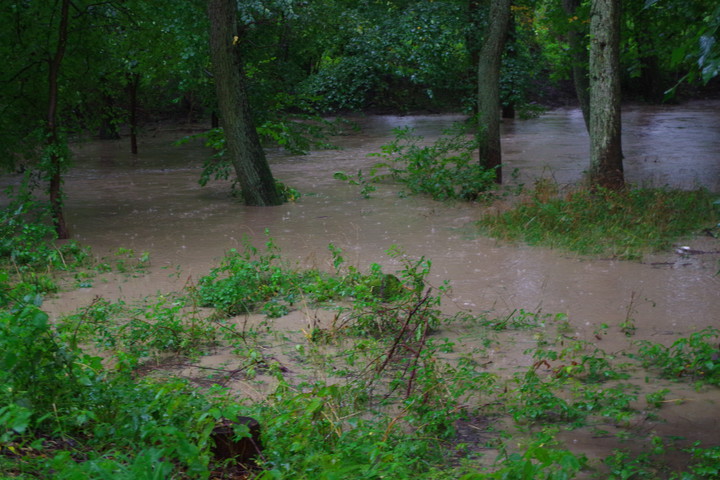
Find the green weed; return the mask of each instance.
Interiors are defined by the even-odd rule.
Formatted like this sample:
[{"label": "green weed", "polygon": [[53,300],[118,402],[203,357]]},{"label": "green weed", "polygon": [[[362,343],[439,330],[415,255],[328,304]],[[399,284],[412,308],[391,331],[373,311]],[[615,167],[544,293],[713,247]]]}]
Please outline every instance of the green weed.
[{"label": "green weed", "polygon": [[459,125],[446,132],[446,135],[430,145],[423,145],[423,137],[415,135],[410,127],[394,129],[395,141],[381,147],[381,152],[369,155],[379,157],[381,161],[373,165],[367,175],[359,170],[356,177],[343,172],[334,173],[334,178],[345,181],[353,185],[361,186],[361,194],[367,199],[375,189],[373,184],[391,180],[402,184],[410,194],[426,194],[437,200],[455,200],[476,201],[489,193],[494,187],[495,172],[482,167],[473,158],[473,151],[477,149],[477,141],[469,137],[464,127]]},{"label": "green weed", "polygon": [[6,273],[5,279],[0,278],[0,305],[22,301],[22,297],[56,292],[59,288],[57,281],[53,276],[52,272],[73,270],[90,266],[90,255],[88,249],[80,247],[76,242],[68,242],[60,245],[56,244],[56,234],[49,220],[49,213],[46,206],[36,201],[28,191],[26,186],[22,186],[17,193],[10,190],[6,192],[12,200],[4,209],[0,210],[0,265]]},{"label": "green weed", "polygon": [[640,259],[644,253],[665,250],[680,238],[716,224],[720,218],[720,208],[715,200],[716,196],[705,190],[687,191],[676,191],[661,189],[630,189],[619,192],[600,189],[575,191],[561,198],[545,187],[536,189],[528,200],[519,202],[512,210],[483,217],[478,224],[482,231],[499,238],[573,251],[583,254],[601,255],[626,259]]},{"label": "green weed", "polygon": [[701,384],[720,385],[720,346],[718,342],[720,332],[717,328],[708,327],[687,337],[680,338],[673,342],[669,347],[647,341],[637,341],[638,353],[629,355],[639,360],[644,367],[651,369],[658,369],[663,377],[676,379],[689,378]]}]

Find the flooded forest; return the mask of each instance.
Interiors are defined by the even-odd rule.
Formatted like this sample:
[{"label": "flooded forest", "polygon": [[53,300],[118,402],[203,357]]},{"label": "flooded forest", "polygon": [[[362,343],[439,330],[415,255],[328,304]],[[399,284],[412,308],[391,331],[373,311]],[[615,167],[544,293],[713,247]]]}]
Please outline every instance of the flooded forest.
[{"label": "flooded forest", "polygon": [[[592,112],[618,107],[618,117],[585,117],[571,77],[579,74],[570,60],[579,37],[592,57],[595,23],[607,1],[567,2],[437,1],[188,2],[188,6],[140,1],[100,6],[59,0],[51,6],[4,6],[2,21],[15,26],[14,43],[1,42],[9,66],[0,103],[5,111],[0,180],[0,474],[3,478],[238,479],[641,479],[719,479],[720,473],[720,106],[717,92],[718,52],[714,44],[720,12],[710,0],[691,7],[703,24],[689,21],[675,0],[626,2],[619,28],[618,86],[625,97],[614,106],[597,96],[599,79],[590,84]],[[498,55],[497,102],[483,123],[483,62],[498,23],[507,23]],[[616,119],[619,154],[614,165],[601,126]],[[38,32],[29,17],[57,31],[33,51],[29,39]],[[682,31],[691,41],[670,47],[652,34]],[[91,26],[118,33],[114,40],[89,34],[82,43],[80,32]],[[220,68],[224,48],[237,63],[231,73]],[[222,86],[225,81],[248,98],[235,100]],[[498,165],[494,163],[492,123],[497,122]],[[158,8],[165,19],[147,22],[149,8]],[[49,62],[32,61],[39,48]],[[150,46],[167,39],[163,53]]]}]

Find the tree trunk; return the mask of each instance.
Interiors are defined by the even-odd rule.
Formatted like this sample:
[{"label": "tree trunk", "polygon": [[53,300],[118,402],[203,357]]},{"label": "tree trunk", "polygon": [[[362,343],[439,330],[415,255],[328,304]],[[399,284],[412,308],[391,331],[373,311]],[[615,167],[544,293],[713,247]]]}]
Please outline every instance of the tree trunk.
[{"label": "tree trunk", "polygon": [[479,55],[478,66],[478,120],[479,162],[486,168],[495,169],[496,175],[496,183],[502,183],[500,131],[500,87],[499,83],[500,75],[501,57],[507,35],[510,16],[510,8],[511,0],[492,0],[490,11],[490,24],[485,36]]},{"label": "tree trunk", "polygon": [[64,217],[62,193],[62,173],[67,161],[67,152],[66,145],[62,144],[57,123],[58,87],[60,69],[66,48],[69,16],[69,0],[63,0],[61,6],[60,20],[57,44],[54,56],[49,63],[48,83],[49,87],[48,108],[46,127],[47,138],[46,143],[46,151],[49,157],[48,173],[50,178],[49,185],[49,198],[52,218],[56,233],[59,239],[69,239],[69,234]]},{"label": "tree trunk", "polygon": [[240,54],[242,43],[238,33],[236,4],[235,0],[208,0],[208,10],[210,21],[210,45],[219,110],[225,136],[227,151],[234,166],[241,189],[243,200],[246,205],[263,206],[282,204],[282,199],[277,190],[275,183],[254,125],[244,82],[244,76]]},{"label": "tree trunk", "polygon": [[589,59],[587,44],[585,40],[586,31],[581,18],[575,19],[577,11],[581,4],[581,0],[563,0],[562,5],[571,22],[571,26],[568,36],[568,41],[571,53],[572,69],[573,80],[576,93],[588,133],[590,129],[589,125],[590,119],[590,104],[589,81],[588,69]]},{"label": "tree trunk", "polygon": [[608,188],[617,189],[624,187],[623,158],[621,144],[621,117],[620,104],[621,100],[619,56],[620,20],[620,0],[592,0],[590,28],[591,39],[590,48],[590,131],[591,160],[590,177],[591,184]]}]

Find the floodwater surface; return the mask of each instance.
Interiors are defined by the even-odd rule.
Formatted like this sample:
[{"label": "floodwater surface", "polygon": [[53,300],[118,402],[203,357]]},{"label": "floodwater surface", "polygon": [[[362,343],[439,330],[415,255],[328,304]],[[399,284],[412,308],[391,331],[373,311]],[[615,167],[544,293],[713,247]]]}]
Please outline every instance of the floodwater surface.
[{"label": "floodwater surface", "polygon": [[[332,178],[334,171],[356,172],[376,161],[367,157],[392,139],[391,129],[408,125],[429,140],[463,116],[446,115],[378,116],[353,118],[361,130],[332,140],[341,149],[316,151],[302,157],[271,150],[269,158],[275,177],[305,194],[298,202],[268,208],[246,207],[230,196],[228,182],[216,182],[202,188],[197,182],[202,163],[211,153],[198,142],[173,147],[172,142],[188,133],[181,130],[163,131],[142,141],[139,156],[129,155],[126,141],[95,141],[76,145],[76,166],[66,177],[66,214],[72,237],[93,247],[97,254],[104,255],[120,247],[149,252],[154,266],[181,270],[181,275],[171,278],[159,267],[149,277],[122,285],[125,294],[151,294],[205,274],[229,248],[241,248],[244,236],[261,243],[267,229],[286,256],[302,262],[327,262],[329,242],[343,249],[347,260],[362,266],[374,262],[393,267],[384,252],[395,244],[412,256],[432,259],[435,279],[451,281],[456,305],[475,310],[524,308],[566,313],[579,332],[592,332],[602,323],[611,324],[627,317],[629,307],[646,336],[685,332],[720,323],[720,280],[717,276],[717,255],[707,254],[685,258],[673,253],[648,258],[642,263],[580,257],[558,251],[505,244],[479,235],[473,225],[486,210],[480,205],[446,205],[421,197],[399,197],[395,186],[381,184],[371,199],[363,199],[356,188]],[[629,107],[624,114],[624,147],[629,182],[683,188],[701,185],[720,192],[720,119],[717,102],[704,102],[675,107]],[[530,184],[537,178],[549,176],[561,184],[578,182],[587,166],[587,136],[578,109],[553,110],[537,119],[504,121],[503,141],[506,173],[519,168],[520,176],[512,181]],[[696,239],[690,246],[698,250],[717,250],[719,246],[708,239]],[[87,297],[97,293],[88,288]]]},{"label": "floodwater surface", "polygon": [[[603,324],[617,333],[619,324],[631,317],[637,328],[634,338],[666,343],[708,326],[720,327],[720,284],[717,252],[683,257],[672,251],[634,262],[582,257],[560,251],[506,244],[480,235],[473,225],[488,207],[471,204],[444,205],[422,197],[400,197],[394,185],[380,185],[371,199],[363,199],[357,188],[333,179],[333,172],[366,169],[376,160],[367,157],[392,139],[391,129],[408,125],[430,140],[462,116],[454,115],[352,117],[361,130],[331,139],[341,148],[295,156],[273,149],[268,155],[275,177],[303,193],[299,201],[272,208],[245,207],[229,194],[228,182],[211,182],[206,188],[197,185],[202,163],[211,154],[198,140],[178,147],[171,143],[190,131],[165,129],[142,138],[138,156],[129,155],[127,141],[92,141],[75,145],[75,167],[66,175],[66,216],[73,238],[92,247],[97,256],[110,255],[121,246],[150,254],[152,268],[147,275],[114,283],[96,282],[94,286],[62,294],[45,305],[56,316],[89,303],[97,294],[109,299],[135,299],[161,292],[174,291],[206,274],[229,248],[242,248],[243,237],[260,246],[267,230],[287,258],[308,266],[327,266],[330,259],[327,247],[331,243],[342,249],[347,262],[363,267],[377,261],[390,273],[399,265],[383,252],[395,245],[412,257],[424,256],[432,261],[431,281],[438,286],[445,279],[453,286],[445,308],[504,315],[516,309],[566,314],[574,336],[601,343],[605,351],[621,351],[631,340],[620,334],[595,339]],[[720,189],[720,102],[699,102],[678,106],[627,106],[623,118],[626,179],[636,185]],[[506,179],[515,168],[519,174],[509,181],[530,185],[539,178],[553,179],[562,185],[580,181],[588,163],[588,139],[579,110],[563,107],[531,120],[505,120],[503,127],[503,148]],[[693,428],[705,443],[720,444],[720,421],[717,392],[689,390],[683,407],[670,408],[667,432]],[[720,251],[720,242],[709,237],[686,240],[694,250]],[[509,350],[517,363],[533,361]],[[570,440],[591,443],[590,437]]]}]

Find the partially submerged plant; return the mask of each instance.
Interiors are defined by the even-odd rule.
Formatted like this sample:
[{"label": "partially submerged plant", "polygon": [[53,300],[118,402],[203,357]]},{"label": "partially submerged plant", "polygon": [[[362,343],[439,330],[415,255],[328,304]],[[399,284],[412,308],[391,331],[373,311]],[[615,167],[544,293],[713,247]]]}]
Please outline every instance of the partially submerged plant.
[{"label": "partially submerged plant", "polygon": [[520,201],[508,211],[484,216],[478,223],[482,231],[499,238],[554,248],[560,248],[584,254],[602,255],[632,260],[641,258],[644,253],[659,251],[668,248],[681,237],[698,232],[720,220],[720,207],[716,200],[717,196],[705,190],[683,191],[660,189],[628,189],[620,192],[601,189],[573,191],[564,196],[549,193],[544,183],[528,199]]},{"label": "partially submerged plant", "polygon": [[370,154],[381,159],[365,174],[360,169],[356,177],[344,172],[336,172],[333,177],[361,187],[361,194],[367,199],[375,189],[374,184],[390,180],[402,184],[410,194],[426,194],[437,200],[454,200],[475,201],[485,196],[494,188],[495,174],[493,170],[482,167],[473,157],[473,153],[477,148],[477,141],[468,135],[463,126],[456,126],[435,142],[429,145],[423,144],[423,137],[415,135],[410,127],[393,129],[396,139],[389,144],[382,146],[380,153]]}]

